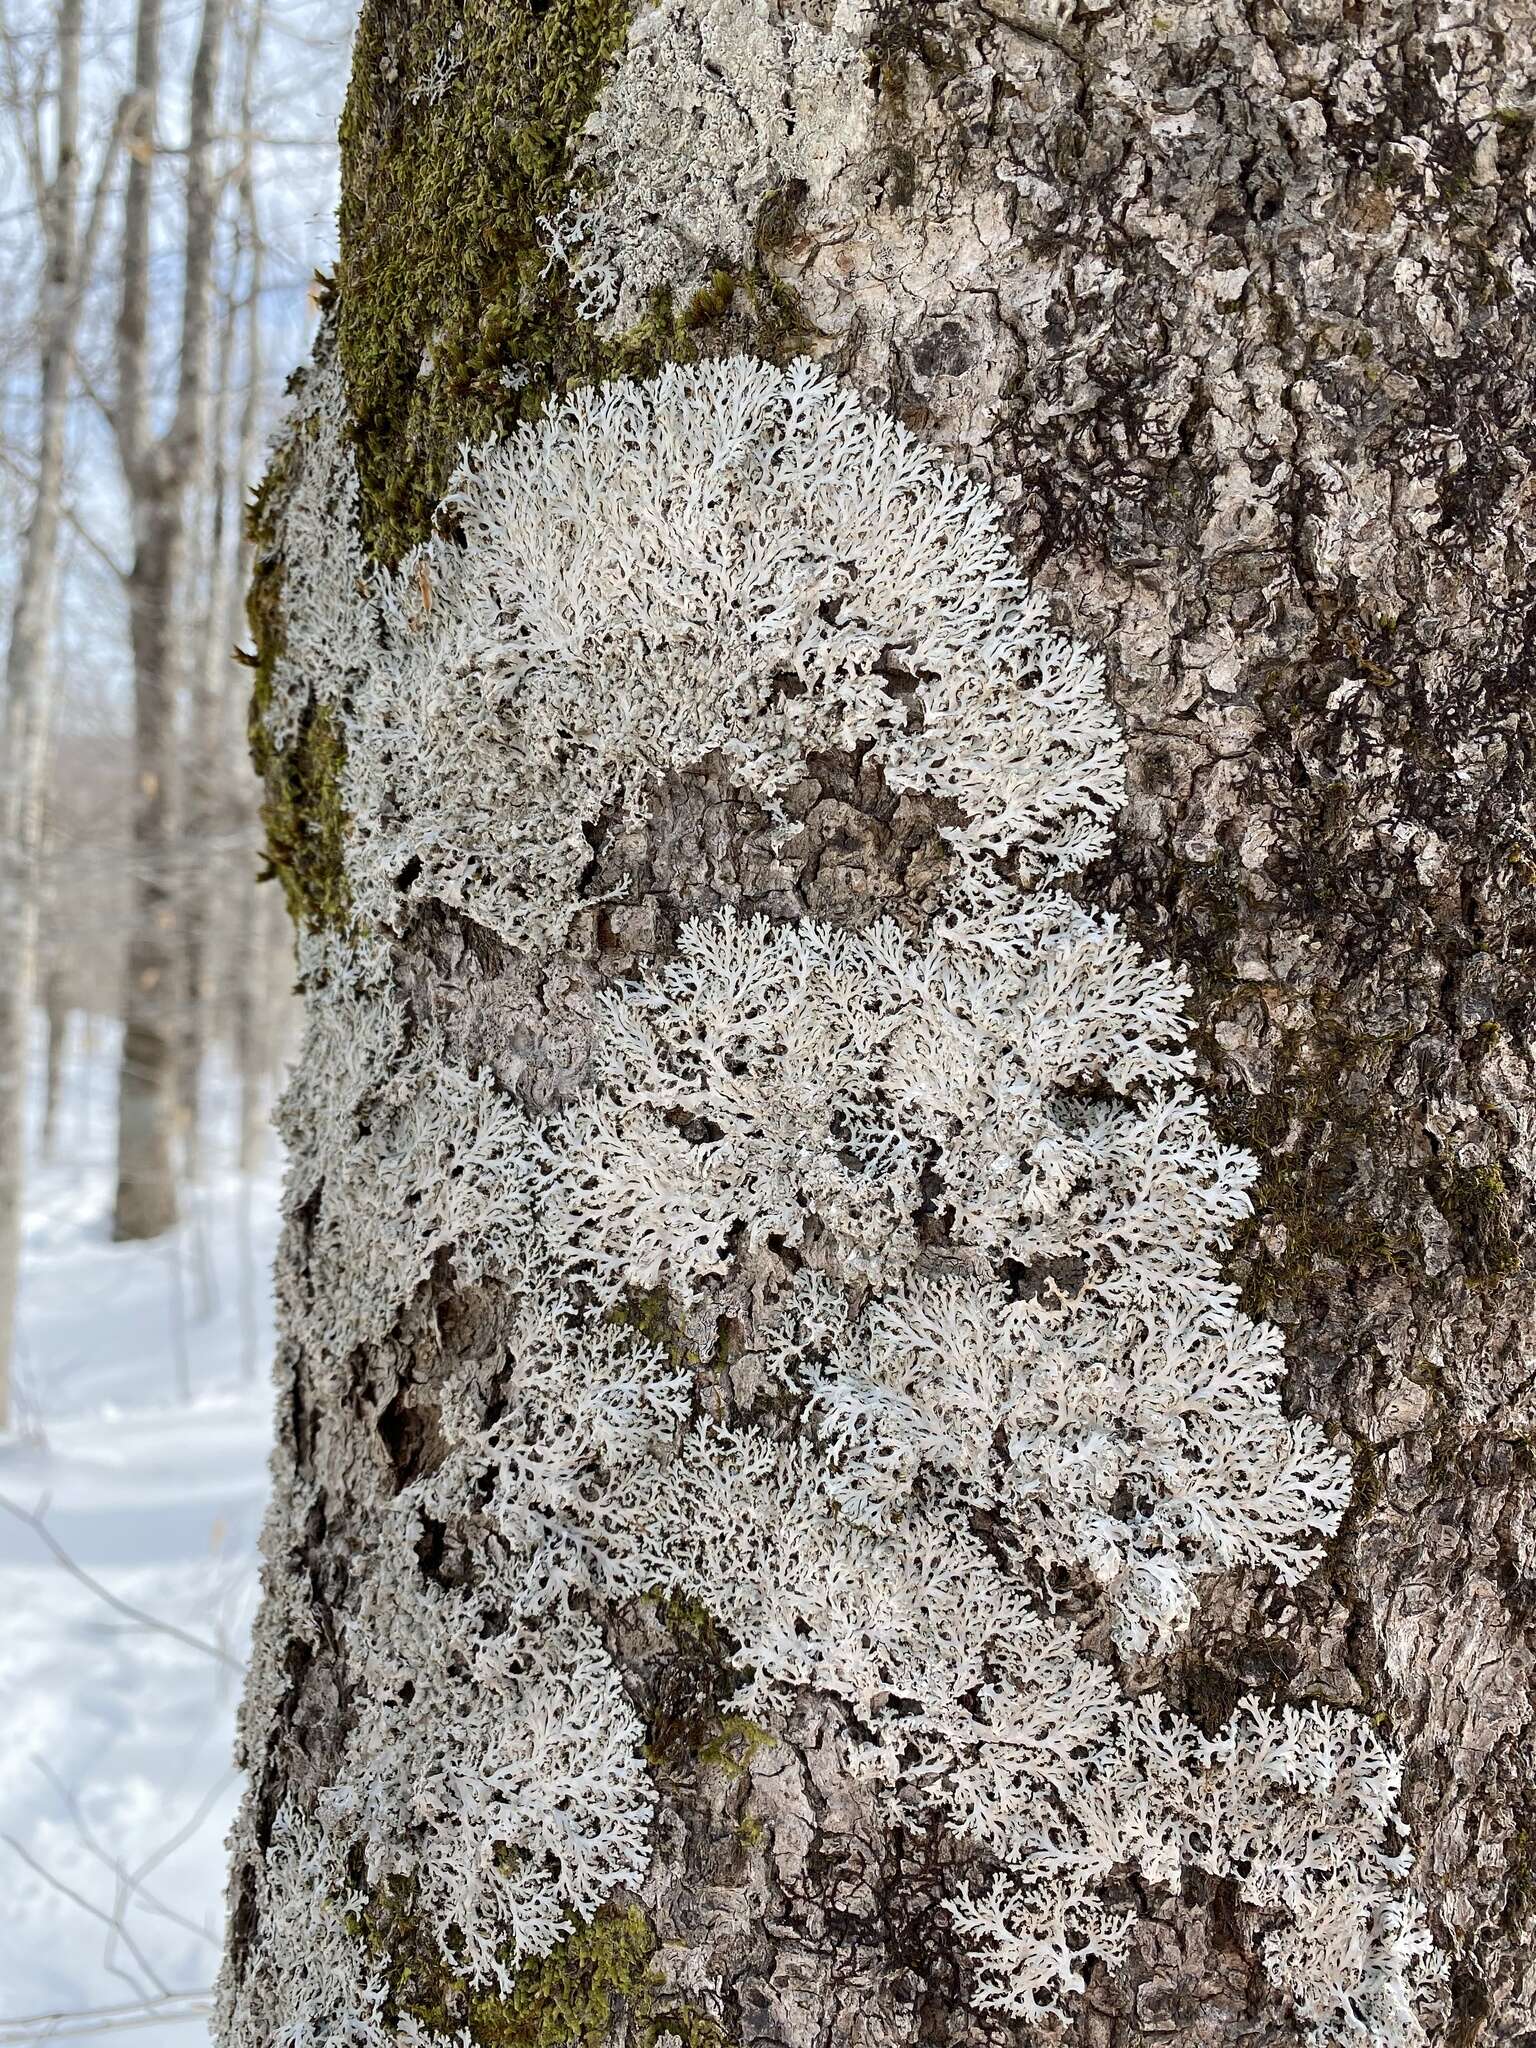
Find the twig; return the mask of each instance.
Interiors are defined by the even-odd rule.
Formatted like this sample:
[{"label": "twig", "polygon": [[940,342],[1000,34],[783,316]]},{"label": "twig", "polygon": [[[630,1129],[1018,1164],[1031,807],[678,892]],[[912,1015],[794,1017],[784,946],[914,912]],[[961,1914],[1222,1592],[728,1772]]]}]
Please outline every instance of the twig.
[{"label": "twig", "polygon": [[244,1669],[242,1661],[220,1646],[150,1614],[123,1600],[85,1570],[65,1551],[43,1522],[41,1515],[29,1512],[5,1496],[0,1494],[0,1507],[33,1530],[61,1567],[109,1606],[150,1631],[163,1634],[214,1659],[229,1669],[240,1672]]},{"label": "twig", "polygon": [[71,2039],[181,2020],[206,2019],[212,2015],[212,1992],[206,1989],[173,1993],[116,2006],[60,2011],[0,2019],[0,2048],[22,2048],[33,2042]]},{"label": "twig", "polygon": [[238,1779],[239,1772],[232,1768],[223,1774],[207,1792],[186,1822],[129,1875],[129,1884],[136,1889],[141,1887],[143,1879],[178,1849],[196,1832],[228,1787]]},{"label": "twig", "polygon": [[51,1887],[90,1915],[104,1922],[124,1944],[147,1980],[161,1996],[169,1996],[169,1989],[123,1925],[120,1910],[120,1892],[118,1909],[110,1914],[83,1894],[76,1891],[40,1862],[20,1840],[10,1834],[0,1834],[0,1839]]},{"label": "twig", "polygon": [[[200,1939],[216,1946],[217,1942],[207,1927],[164,1902],[143,1883],[145,1876],[194,1834],[223,1792],[238,1774],[232,1769],[224,1773],[196,1807],[191,1818],[135,1870],[129,1870],[100,1843],[89,1826],[75,1794],[44,1758],[33,1758],[33,1762],[64,1803],[87,1850],[110,1871],[121,1886],[125,1904],[139,1903],[146,1910],[170,1921]],[[111,1945],[109,1941],[108,1964],[110,1968]]]}]

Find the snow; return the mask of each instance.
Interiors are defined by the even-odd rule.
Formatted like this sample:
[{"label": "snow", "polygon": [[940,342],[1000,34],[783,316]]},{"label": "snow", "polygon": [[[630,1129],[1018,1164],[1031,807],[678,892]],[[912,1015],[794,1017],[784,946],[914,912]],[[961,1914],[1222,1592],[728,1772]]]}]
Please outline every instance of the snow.
[{"label": "snow", "polygon": [[[204,1177],[174,1238],[143,1246],[110,1243],[116,1042],[104,1029],[84,1048],[77,1015],[55,1160],[32,1166],[22,1267],[16,1435],[0,1440],[0,1497],[29,1514],[42,1509],[46,1531],[107,1594],[208,1644],[203,1650],[135,1623],[57,1563],[37,1529],[0,1513],[0,1855],[0,2043],[47,2038],[47,2029],[14,2026],[27,2015],[126,2005],[138,1995],[206,1990],[216,1971],[223,1910],[224,1838],[239,1799],[230,1758],[234,1709],[256,1587],[256,1548],[271,1433],[271,1274],[281,1162],[274,1142],[262,1173],[244,1182],[235,1167],[235,1090],[226,1071],[208,1074]],[[145,2048],[198,2048],[208,2034],[195,2000],[134,2031]],[[109,1923],[126,1888],[120,1934]]]}]

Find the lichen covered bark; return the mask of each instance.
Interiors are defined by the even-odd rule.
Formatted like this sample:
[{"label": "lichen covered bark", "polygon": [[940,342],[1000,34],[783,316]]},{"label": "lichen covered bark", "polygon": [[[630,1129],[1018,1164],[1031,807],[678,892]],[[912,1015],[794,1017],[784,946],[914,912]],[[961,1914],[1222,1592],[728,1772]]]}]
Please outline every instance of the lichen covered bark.
[{"label": "lichen covered bark", "polygon": [[[417,0],[363,9],[342,129],[341,267],[322,293],[326,324],[320,353],[343,370],[357,467],[358,523],[370,557],[389,564],[426,537],[460,449],[511,429],[565,389],[734,347],[785,361],[808,341],[794,297],[772,258],[794,222],[793,191],[776,183],[762,194],[733,253],[673,288],[650,281],[624,326],[592,317],[551,230],[596,180],[579,147],[581,130],[620,51],[634,10],[630,0],[554,0],[554,4]],[[346,931],[351,919],[343,856],[348,821],[340,790],[346,753],[335,720],[317,701],[275,734],[267,717],[273,675],[285,652],[285,565],[273,543],[293,480],[297,442],[279,446],[248,517],[256,559],[247,610],[254,647],[251,758],[264,787],[268,859],[298,929]]]},{"label": "lichen covered bark", "polygon": [[[844,367],[925,431],[970,452],[1013,500],[1018,543],[1078,620],[1115,653],[1114,687],[1132,739],[1133,804],[1097,888],[1188,967],[1218,1119],[1265,1162],[1241,1270],[1250,1301],[1286,1328],[1297,1403],[1339,1423],[1356,1445],[1362,1486],[1328,1574],[1296,1604],[1239,1582],[1211,1590],[1180,1673],[1179,1695],[1216,1716],[1246,1686],[1358,1705],[1392,1728],[1408,1753],[1408,1807],[1454,1969],[1448,2040],[1519,2040],[1532,2023],[1530,1906],[1533,1513],[1530,1219],[1531,708],[1529,694],[1532,51],[1522,11],[1396,6],[1336,17],[1307,7],[928,11],[882,71],[885,132],[916,164],[910,205],[878,208],[831,248],[802,246],[788,275]],[[1248,1992],[1240,1958],[1186,1911],[1143,1939],[1131,1988],[1091,1987],[1106,2040],[1162,2026],[1230,2039]]]},{"label": "lichen covered bark", "polygon": [[[1354,1501],[1323,1565],[1292,1590],[1258,1569],[1206,1581],[1190,1634],[1171,1654],[1117,1657],[1120,1678],[1218,1730],[1241,1700],[1315,1702],[1366,1717],[1403,1757],[1416,1879],[1451,1971],[1434,2041],[1519,2043],[1536,2024],[1531,1913],[1536,1825],[1536,1478],[1530,1221],[1532,960],[1529,199],[1535,153],[1530,25],[1515,9],[1365,4],[1342,29],[1330,9],[827,5],[774,9],[786,50],[841,37],[861,53],[841,144],[774,177],[774,121],[752,121],[759,187],[742,187],[753,274],[722,247],[716,283],[685,319],[663,291],[638,330],[580,314],[582,251],[562,263],[547,228],[587,193],[577,133],[600,98],[622,135],[626,9],[369,5],[351,94],[336,331],[361,473],[362,533],[382,561],[423,537],[458,443],[515,425],[572,383],[703,351],[781,347],[787,306],[798,343],[992,487],[1021,559],[1108,662],[1130,746],[1131,804],[1084,887],[1189,974],[1196,1041],[1218,1128],[1259,1156],[1255,1211],[1233,1266],[1248,1307],[1285,1330],[1292,1410],[1327,1423],[1355,1462]],[[640,1602],[609,1635],[657,1788],[652,1874],[596,1942],[581,1931],[496,2000],[429,1983],[417,2021],[486,2042],[978,2043],[1039,2037],[977,2011],[952,1919],[954,1839],[883,1825],[844,1768],[841,1710],[811,1697],[788,1742],[731,1719],[735,1647],[707,1610],[675,1599]],[[560,1099],[584,987],[624,982],[673,951],[684,920],[728,907],[861,927],[877,909],[920,915],[946,866],[945,817],[890,790],[866,759],[826,754],[795,791],[787,844],[714,763],[658,788],[648,821],[594,846],[594,912],[542,978],[461,908],[416,903],[388,956],[407,1031],[508,1092]],[[344,1640],[367,1530],[441,1458],[436,1388],[500,1340],[505,1307],[439,1259],[381,1333],[325,1358],[303,1343],[319,1256],[317,1196],[294,1204],[279,1275],[288,1315],[269,1599],[245,1721],[255,1849],[236,1870],[231,1982],[262,1966],[260,1862],[284,1797],[321,1798],[354,1713]],[[1259,1960],[1265,1928],[1229,1882],[1190,1877],[1178,1897],[1123,1872],[1112,1896],[1137,1916],[1125,1964],[1093,1967],[1064,2037],[1089,2043],[1291,2041],[1304,2035]],[[351,929],[339,760],[299,780],[273,855],[321,860],[299,900]],[[395,1946],[395,2015],[412,2015],[409,1909],[374,1896],[348,1939]],[[697,1356],[665,1298],[635,1298],[628,1315],[713,1386],[729,1363]],[[702,227],[673,220],[680,289],[697,293]],[[623,290],[624,193],[605,212]],[[674,62],[658,30],[645,63]]]},{"label": "lichen covered bark", "polygon": [[574,381],[647,370],[690,355],[708,329],[764,330],[776,348],[790,340],[791,315],[756,283],[756,265],[743,259],[673,295],[669,281],[650,284],[617,331],[585,317],[565,266],[551,258],[550,227],[586,183],[578,138],[631,25],[633,0],[398,1],[363,9],[342,132],[343,176],[336,340],[354,414],[365,535],[378,558],[393,561],[424,534],[460,448],[515,424]]}]

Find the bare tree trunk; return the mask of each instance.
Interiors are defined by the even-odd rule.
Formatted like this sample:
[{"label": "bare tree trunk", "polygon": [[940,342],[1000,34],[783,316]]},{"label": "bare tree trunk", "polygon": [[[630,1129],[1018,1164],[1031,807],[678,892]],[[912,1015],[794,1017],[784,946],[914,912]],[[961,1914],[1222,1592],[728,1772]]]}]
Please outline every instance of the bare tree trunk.
[{"label": "bare tree trunk", "polygon": [[187,699],[187,730],[183,754],[187,777],[185,832],[187,853],[181,888],[184,1026],[178,1064],[177,1096],[186,1175],[195,1181],[201,1173],[202,1077],[212,1039],[214,994],[213,973],[217,918],[228,862],[218,839],[233,765],[229,757],[226,691],[231,682],[232,563],[227,518],[232,487],[227,445],[237,306],[232,280],[220,331],[214,412],[210,432],[203,501],[206,543],[197,572],[201,589]]},{"label": "bare tree trunk", "polygon": [[61,970],[53,969],[44,980],[44,1005],[47,1027],[43,1115],[40,1138],[42,1157],[51,1161],[56,1150],[62,1094],[64,1060],[67,1049],[70,1010],[66,980]]},{"label": "bare tree trunk", "polygon": [[[344,136],[343,252],[327,329],[258,511],[256,724],[273,860],[305,922],[306,1049],[289,1099],[277,1478],[242,1743],[252,1789],[235,1843],[221,2038],[572,2040],[600,2048],[1027,2043],[1528,2043],[1536,2026],[1536,1374],[1530,1246],[1536,713],[1530,698],[1534,25],[1516,10],[1371,0],[1342,19],[1304,6],[657,5],[584,34],[555,9],[366,5]],[[1105,662],[1103,677],[1043,633],[1010,564]],[[1111,1132],[1147,1134],[1121,1198],[1098,1191]],[[1181,1223],[1225,1184],[1235,1199],[1194,1248]],[[1193,1327],[1224,1332],[1221,1390],[1201,1367]]]},{"label": "bare tree trunk", "polygon": [[152,1238],[176,1222],[175,1089],[181,1011],[175,859],[179,773],[178,706],[186,662],[186,635],[181,611],[189,479],[204,432],[217,197],[211,153],[226,0],[205,0],[191,82],[180,355],[174,416],[162,435],[152,434],[149,405],[150,231],[155,112],[161,79],[161,0],[139,0],[134,77],[142,108],[128,177],[118,338],[117,438],[133,517],[134,559],[128,582],[134,675],[134,904],[128,947],[118,1119],[118,1158],[113,1230],[118,1239]]},{"label": "bare tree trunk", "polygon": [[268,937],[273,895],[248,887],[240,903],[233,981],[240,995],[235,1017],[235,1059],[239,1091],[238,1163],[241,1174],[248,1177],[260,1170],[266,1150],[269,1119],[270,1041],[271,1004],[268,983],[274,953]]},{"label": "bare tree trunk", "polygon": [[[267,1146],[270,1112],[273,926],[280,918],[274,891],[252,886],[260,839],[260,818],[242,803],[238,813],[251,832],[250,860],[232,863],[234,944],[231,971],[233,1051],[239,1090],[238,1167],[246,1181],[260,1169]],[[263,375],[261,304],[266,254],[257,202],[252,153],[246,150],[237,187],[241,226],[249,251],[244,361],[245,385],[237,432],[236,471],[242,506],[258,472],[261,391]],[[234,570],[227,588],[226,652],[231,668],[245,636],[245,601],[255,552],[245,516],[237,522]],[[244,58],[243,124],[248,134],[254,126],[253,94],[265,13],[259,5],[250,15]],[[230,784],[243,788],[236,766],[249,744],[243,692],[230,687],[226,707],[231,713],[228,748]],[[249,1189],[242,1188],[242,1205],[248,1205]],[[242,1259],[249,1247],[242,1235]]]},{"label": "bare tree trunk", "polygon": [[57,64],[55,158],[49,175],[36,148],[27,153],[46,257],[38,316],[40,381],[37,471],[12,610],[0,724],[0,957],[6,964],[0,979],[0,1432],[8,1426],[10,1373],[24,1186],[24,1089],[36,969],[37,877],[51,708],[51,653],[70,394],[83,291],[92,266],[116,141],[104,153],[94,204],[82,231],[80,219],[79,93],[83,11],[82,0],[60,0],[55,37]]}]

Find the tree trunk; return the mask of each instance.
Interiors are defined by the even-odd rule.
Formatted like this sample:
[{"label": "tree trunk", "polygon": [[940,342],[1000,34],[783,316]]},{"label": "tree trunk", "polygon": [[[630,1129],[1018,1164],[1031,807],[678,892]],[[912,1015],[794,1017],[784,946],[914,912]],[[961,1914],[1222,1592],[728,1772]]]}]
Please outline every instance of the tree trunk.
[{"label": "tree trunk", "polygon": [[[256,725],[272,857],[301,921],[310,1036],[289,1100],[276,1489],[242,1743],[252,1788],[236,1837],[222,2038],[697,2044],[1501,2042],[1532,2038],[1536,1710],[1532,1276],[1530,510],[1531,24],[1502,7],[1202,8],[921,5],[588,9],[371,0],[344,123],[343,251],[326,329],[256,515]],[[1038,638],[989,535],[994,511],[1014,561],[1105,672]],[[1172,1297],[1222,1329],[1244,1395],[1208,1395]],[[1261,1439],[1307,1498],[1293,1549],[1254,1474]],[[1147,1134],[1122,1206],[1093,1192],[1113,1132]],[[1206,1108],[1175,1112],[1179,997]],[[566,394],[623,372],[652,381],[584,412]],[[825,381],[738,365],[808,355]],[[1412,1873],[1387,1870],[1400,1813]]]},{"label": "tree trunk", "polygon": [[44,1007],[47,1027],[43,1115],[41,1129],[41,1151],[43,1159],[51,1161],[56,1153],[64,1067],[71,1010],[66,977],[60,969],[54,968],[47,974],[44,984]]},{"label": "tree trunk", "polygon": [[25,1159],[25,1087],[36,973],[38,860],[41,843],[44,783],[51,718],[51,657],[70,394],[83,289],[93,259],[101,197],[116,149],[106,149],[95,207],[82,239],[80,219],[79,80],[83,22],[82,0],[61,0],[55,33],[58,64],[55,161],[47,182],[40,159],[30,161],[46,258],[38,311],[39,391],[37,471],[12,607],[0,719],[0,957],[7,963],[0,981],[0,1433],[9,1426],[11,1356],[19,1270]]},{"label": "tree trunk", "polygon": [[217,197],[211,154],[226,0],[205,0],[191,82],[180,347],[175,412],[163,434],[152,436],[150,419],[151,207],[155,111],[161,76],[161,0],[139,0],[134,78],[143,110],[127,182],[115,426],[133,517],[134,558],[128,586],[134,682],[133,904],[127,950],[113,1235],[120,1240],[154,1237],[173,1226],[177,1216],[175,1143],[177,1059],[183,1018],[174,862],[178,816],[178,707],[186,665],[185,590],[188,485],[204,435]]},{"label": "tree trunk", "polygon": [[238,308],[231,279],[220,324],[215,403],[205,450],[201,494],[205,541],[197,571],[201,604],[195,627],[187,701],[185,761],[187,766],[186,859],[181,890],[183,1031],[180,1044],[176,1092],[183,1137],[183,1168],[190,1182],[202,1178],[203,1073],[215,1034],[215,958],[219,906],[227,891],[228,860],[219,844],[232,768],[226,688],[231,679],[232,563],[225,520],[232,487],[228,461],[229,419]]},{"label": "tree trunk", "polygon": [[134,673],[134,783],[131,822],[135,862],[132,917],[126,951],[123,1042],[119,1073],[117,1169],[112,1233],[119,1241],[154,1237],[177,1222],[175,1059],[182,1018],[174,859],[177,823],[179,665],[183,639],[178,611],[183,540],[180,481],[168,479],[138,511],[134,566],[128,583]]}]

